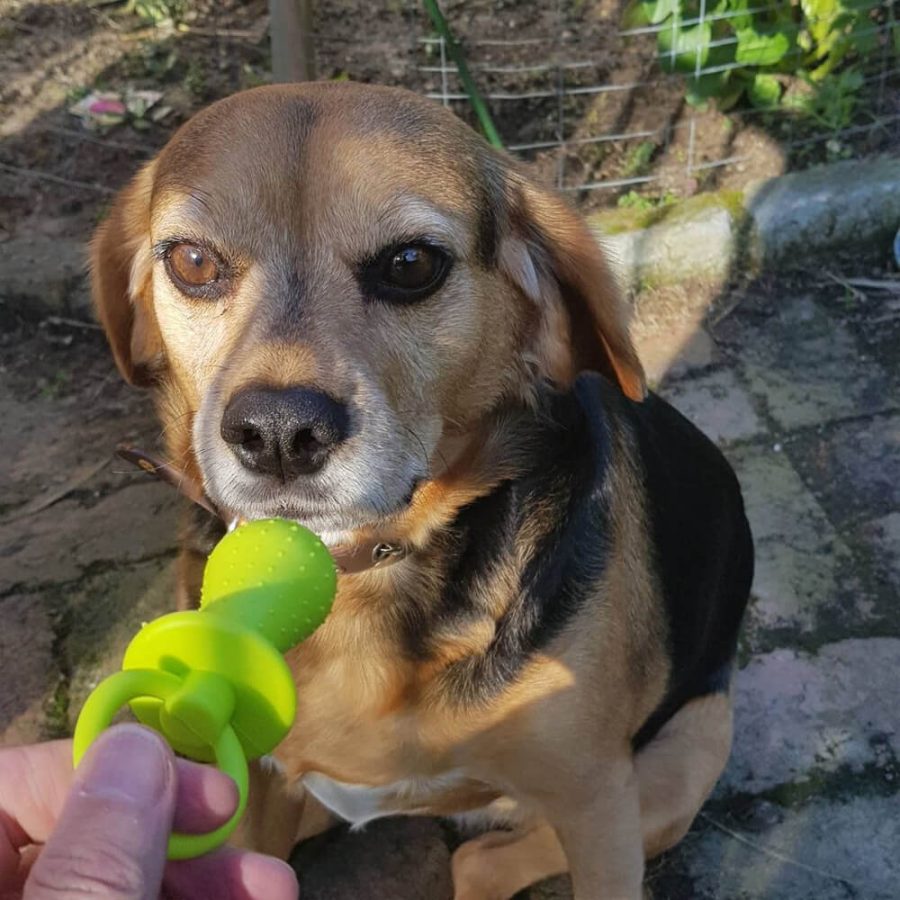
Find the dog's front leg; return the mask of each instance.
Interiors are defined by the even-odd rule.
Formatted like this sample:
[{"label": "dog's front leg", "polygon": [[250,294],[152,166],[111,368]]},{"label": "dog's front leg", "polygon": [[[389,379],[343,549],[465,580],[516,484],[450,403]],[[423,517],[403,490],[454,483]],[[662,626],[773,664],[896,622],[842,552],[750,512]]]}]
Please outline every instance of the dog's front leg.
[{"label": "dog's front leg", "polygon": [[246,813],[231,841],[233,845],[287,860],[295,844],[330,828],[336,821],[333,815],[298,783],[289,781],[274,759],[267,757],[252,762],[249,767],[249,797]]},{"label": "dog's front leg", "polygon": [[568,861],[576,900],[637,900],[641,899],[644,867],[638,780],[630,757],[593,773],[563,779],[562,790],[545,799],[544,804],[549,819],[555,829]]}]

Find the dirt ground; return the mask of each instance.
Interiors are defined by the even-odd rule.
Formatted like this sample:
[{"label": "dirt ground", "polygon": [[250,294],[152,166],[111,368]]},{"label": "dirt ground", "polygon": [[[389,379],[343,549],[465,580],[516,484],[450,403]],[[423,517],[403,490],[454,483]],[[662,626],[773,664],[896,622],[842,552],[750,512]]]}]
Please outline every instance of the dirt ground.
[{"label": "dirt ground", "polygon": [[[700,189],[741,188],[748,182],[842,155],[875,153],[898,142],[900,123],[875,127],[874,118],[900,113],[892,80],[873,82],[873,95],[862,105],[859,133],[838,137],[793,114],[771,115],[749,110],[695,112],[684,105],[682,82],[660,74],[653,36],[620,38],[623,3],[618,0],[460,0],[443,4],[448,20],[465,46],[482,92],[502,97],[489,104],[507,146],[568,142],[564,150],[540,147],[522,152],[546,181],[571,190],[602,179],[659,178],[644,189],[651,198],[688,195]],[[126,12],[122,2],[4,0],[0,5],[0,236],[31,231],[77,234],[102,215],[110,195],[195,110],[222,96],[269,80],[270,63],[265,0],[158,0],[158,4],[182,11],[176,25],[151,25]],[[425,93],[460,94],[455,72],[443,78],[435,33],[417,0],[395,0],[382,4],[358,0],[320,0],[316,5],[316,49],[319,77],[395,84]],[[119,90],[127,88],[163,91],[158,108],[170,110],[158,123],[151,114],[105,130],[88,131],[68,110],[89,89]],[[572,195],[586,210],[615,203],[627,187],[616,190],[574,191]],[[466,101],[451,100],[451,108],[471,122],[474,118]],[[781,142],[808,138],[811,142],[786,153]],[[724,168],[704,166],[728,157],[739,160]],[[570,91],[561,102],[556,91],[562,84]],[[883,60],[868,61],[876,75]],[[624,135],[614,140],[594,140],[608,135]]]}]

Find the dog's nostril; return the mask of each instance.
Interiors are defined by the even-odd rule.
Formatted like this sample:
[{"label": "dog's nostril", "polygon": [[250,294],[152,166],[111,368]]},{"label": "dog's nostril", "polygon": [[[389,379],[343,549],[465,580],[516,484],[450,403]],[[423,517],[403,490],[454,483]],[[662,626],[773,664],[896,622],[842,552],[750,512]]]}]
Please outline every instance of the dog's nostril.
[{"label": "dog's nostril", "polygon": [[318,391],[302,387],[280,389],[248,388],[233,396],[224,412],[220,429],[221,436],[244,467],[252,471],[275,476],[284,481],[316,472],[323,467],[331,451],[346,438],[348,412],[343,404]]},{"label": "dog's nostril", "polygon": [[265,447],[265,442],[263,438],[257,430],[253,428],[244,428],[241,432],[240,442],[243,448],[249,451],[262,451]]},{"label": "dog's nostril", "polygon": [[294,437],[292,443],[292,450],[297,454],[310,456],[321,448],[321,444],[310,429],[299,430]]}]

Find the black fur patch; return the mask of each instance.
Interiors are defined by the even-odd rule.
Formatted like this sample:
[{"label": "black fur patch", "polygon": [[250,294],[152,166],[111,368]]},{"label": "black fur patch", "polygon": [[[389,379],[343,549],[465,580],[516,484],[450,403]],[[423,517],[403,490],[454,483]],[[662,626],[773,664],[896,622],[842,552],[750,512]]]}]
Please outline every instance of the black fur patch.
[{"label": "black fur patch", "polygon": [[[604,570],[607,555],[605,483],[609,446],[601,410],[582,410],[573,394],[548,393],[544,410],[530,423],[535,430],[534,453],[528,471],[462,510],[447,534],[449,552],[443,561],[443,589],[436,603],[409,622],[406,645],[416,658],[427,658],[432,651],[431,638],[437,628],[444,630],[485,614],[499,603],[506,609],[497,621],[495,636],[486,650],[453,664],[445,674],[446,687],[461,703],[486,701],[510,684],[535,652],[546,646],[596,593],[595,586]],[[483,595],[493,567],[504,566],[518,573],[515,593],[504,598]],[[518,564],[522,527],[536,519],[541,538],[528,551],[526,563]]]},{"label": "black fur patch", "polygon": [[[634,468],[641,474],[655,580],[661,587],[659,615],[664,617],[672,675],[665,699],[633,738],[636,749],[646,743],[677,710],[691,698],[725,689],[753,572],[752,544],[736,477],[718,449],[674,409],[653,394],[643,403],[633,403],[601,375],[586,374],[567,395],[547,390],[542,410],[521,425],[531,434],[533,448],[527,470],[462,510],[420,563],[436,570],[442,587],[436,597],[407,598],[404,617],[406,650],[414,658],[425,661],[438,652],[442,637],[503,607],[490,646],[450,665],[443,674],[445,692],[462,704],[486,702],[510,685],[535,653],[548,645],[588,603],[610,602],[597,587],[609,559],[611,427],[625,432],[629,439],[614,446],[635,448]],[[485,594],[497,589],[490,572],[501,565],[515,574],[515,589],[506,597]],[[524,526],[539,539],[523,555]]]},{"label": "black fur patch", "polygon": [[736,651],[738,635],[753,576],[753,545],[736,476],[718,448],[672,407],[653,395],[639,405],[619,398],[636,436],[643,473],[654,563],[661,586],[670,639],[670,654],[673,674],[666,698],[635,738],[635,747],[647,742],[671,715],[690,698],[722,689],[715,675],[726,671]]}]

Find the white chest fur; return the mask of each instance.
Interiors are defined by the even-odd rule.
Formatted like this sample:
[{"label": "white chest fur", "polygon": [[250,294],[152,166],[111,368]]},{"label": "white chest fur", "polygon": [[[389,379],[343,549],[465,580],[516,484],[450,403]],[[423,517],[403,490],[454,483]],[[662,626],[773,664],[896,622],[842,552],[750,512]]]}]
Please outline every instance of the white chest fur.
[{"label": "white chest fur", "polygon": [[412,814],[425,812],[433,798],[457,786],[465,780],[462,771],[451,771],[437,776],[405,779],[382,786],[369,786],[339,782],[317,772],[306,773],[302,780],[305,787],[325,806],[338,816],[356,826],[361,826],[377,818],[399,814]]}]

